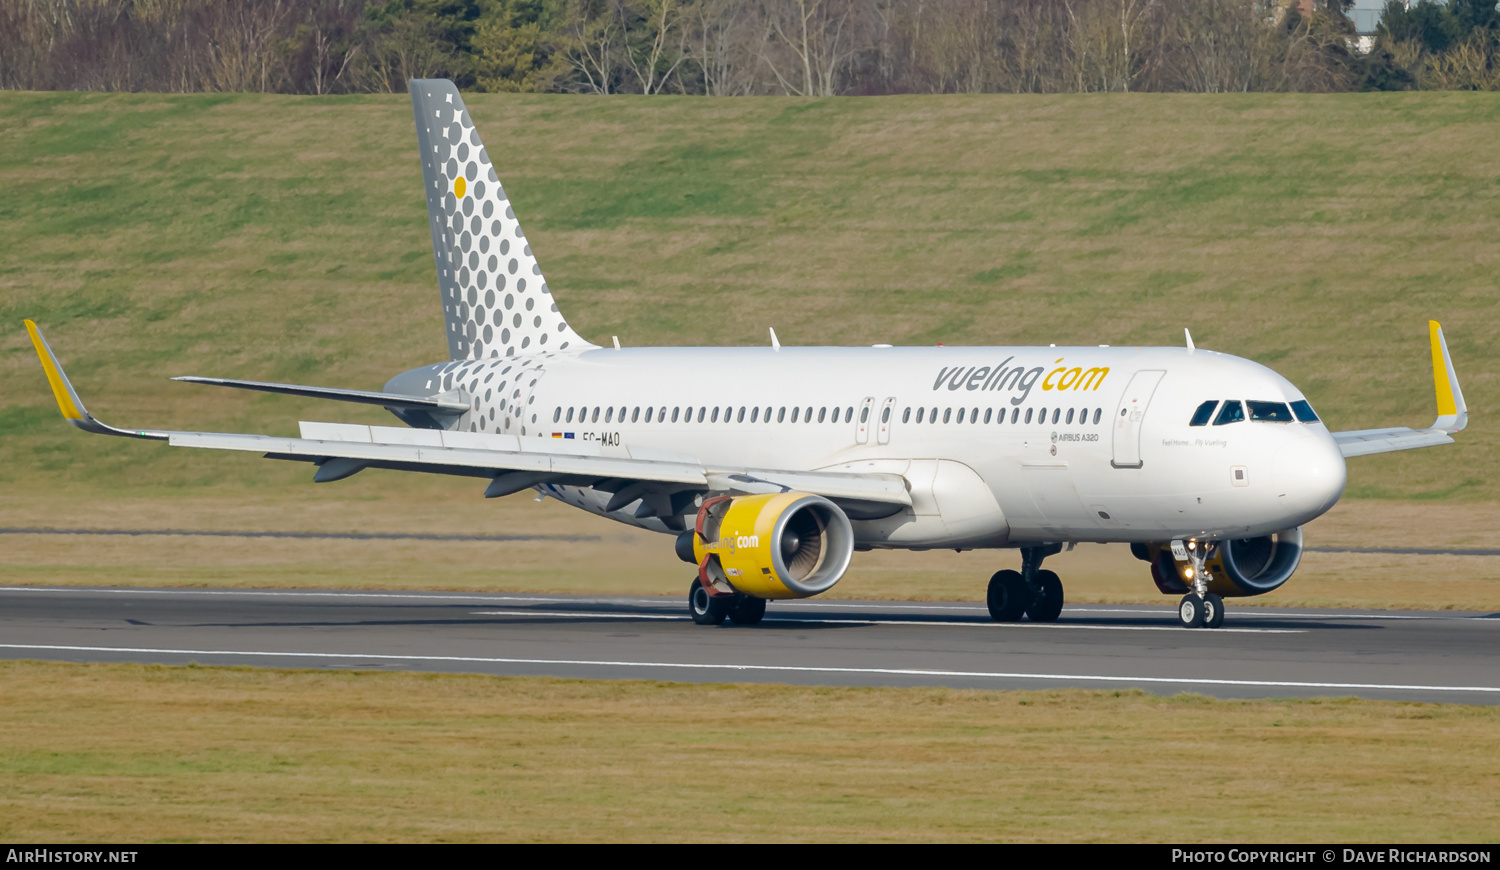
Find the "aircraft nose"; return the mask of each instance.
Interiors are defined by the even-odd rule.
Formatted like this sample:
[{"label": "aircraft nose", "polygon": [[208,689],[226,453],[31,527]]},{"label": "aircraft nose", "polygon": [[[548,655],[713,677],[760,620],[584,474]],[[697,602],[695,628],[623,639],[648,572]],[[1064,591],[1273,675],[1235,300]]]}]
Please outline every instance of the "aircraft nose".
[{"label": "aircraft nose", "polygon": [[1345,461],[1333,438],[1310,436],[1281,447],[1273,457],[1272,477],[1281,504],[1300,517],[1299,523],[1306,522],[1330,509],[1342,494],[1347,480]]}]

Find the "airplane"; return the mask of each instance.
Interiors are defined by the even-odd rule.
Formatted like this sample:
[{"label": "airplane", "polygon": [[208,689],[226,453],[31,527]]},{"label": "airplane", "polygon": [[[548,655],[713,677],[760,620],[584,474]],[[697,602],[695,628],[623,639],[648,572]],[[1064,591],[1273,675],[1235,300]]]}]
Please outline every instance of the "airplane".
[{"label": "airplane", "polygon": [[996,621],[1056,622],[1064,602],[1063,584],[1043,560],[1081,542],[1126,543],[1163,594],[1180,596],[1177,619],[1186,628],[1222,626],[1227,598],[1267,594],[1285,584],[1301,563],[1304,525],[1329,510],[1344,492],[1347,457],[1447,444],[1467,425],[1467,410],[1441,326],[1428,323],[1438,415],[1431,427],[1330,432],[1298,387],[1263,364],[1194,346],[1186,329],[1184,347],[781,347],[773,328],[763,347],[600,347],[575,332],[562,314],[458,89],[447,79],[409,82],[450,358],[397,374],[379,392],[207,377],[174,380],[385,407],[403,426],[300,422],[300,437],[115,428],[89,414],[36,324],[25,322],[64,419],[85,432],[168,442],[171,446],[261,453],[267,458],[310,463],[320,484],[378,468],[477,478],[489,499],[528,490],[612,520],[674,536],[676,555],[694,566],[687,611],[699,625],[758,624],[769,602],[824,594],[844,576],[856,550],[1019,549],[1022,568],[995,572],[987,586],[987,609]]}]

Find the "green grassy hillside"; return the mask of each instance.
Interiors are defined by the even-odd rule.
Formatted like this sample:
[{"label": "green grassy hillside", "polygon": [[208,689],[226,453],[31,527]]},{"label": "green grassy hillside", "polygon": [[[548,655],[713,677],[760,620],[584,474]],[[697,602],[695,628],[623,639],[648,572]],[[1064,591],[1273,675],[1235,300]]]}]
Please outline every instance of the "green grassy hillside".
[{"label": "green grassy hillside", "polygon": [[[1300,384],[1334,428],[1429,424],[1434,411],[1425,320],[1443,321],[1475,421],[1458,446],[1351,462],[1351,496],[1500,500],[1494,421],[1500,256],[1500,96],[1464,92],[1378,95],[1257,95],[999,96],[805,100],[475,95],[469,104],[562,308],[582,334],[604,344],[759,344],[773,325],[785,343],[826,344],[1178,344],[1187,325],[1200,345],[1263,361]],[[409,104],[405,98],[0,93],[0,486],[35,495],[198,494],[306,486],[307,468],[87,436],[62,426],[19,321],[29,316],[41,323],[95,415],[115,424],[293,433],[297,418],[383,421],[384,412],[170,383],[168,375],[200,374],[379,388],[390,374],[445,354]],[[379,491],[433,486],[384,474]]]}]

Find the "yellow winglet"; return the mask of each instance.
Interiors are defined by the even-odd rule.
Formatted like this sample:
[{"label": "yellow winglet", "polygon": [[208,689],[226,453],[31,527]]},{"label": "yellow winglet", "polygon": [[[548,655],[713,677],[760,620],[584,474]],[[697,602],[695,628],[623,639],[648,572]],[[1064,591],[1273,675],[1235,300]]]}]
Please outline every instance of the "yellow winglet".
[{"label": "yellow winglet", "polygon": [[101,423],[87,411],[46,340],[34,322],[28,319],[24,323],[34,345],[62,415],[74,426],[87,432],[152,440],[168,440],[170,433],[151,430],[123,430]]},{"label": "yellow winglet", "polygon": [[1452,432],[1465,428],[1467,421],[1467,410],[1440,324],[1434,320],[1429,320],[1429,326],[1434,382],[1438,416],[1432,428]]},{"label": "yellow winglet", "polygon": [[87,413],[52,351],[33,320],[26,319],[24,323],[37,352],[50,385],[63,416],[70,421],[83,422],[87,417]]}]

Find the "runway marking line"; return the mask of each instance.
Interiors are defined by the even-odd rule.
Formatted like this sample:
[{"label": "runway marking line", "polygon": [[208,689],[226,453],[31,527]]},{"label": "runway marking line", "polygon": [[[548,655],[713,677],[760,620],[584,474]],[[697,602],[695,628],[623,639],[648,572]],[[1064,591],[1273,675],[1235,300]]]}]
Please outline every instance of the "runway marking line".
[{"label": "runway marking line", "polygon": [[[763,623],[898,626],[921,626],[991,628],[1023,628],[1069,630],[1144,631],[1182,631],[1181,626],[1136,626],[1088,624],[1012,623],[927,620],[870,620],[839,618],[800,618],[782,619],[766,617]],[[517,610],[513,611],[475,611],[470,615],[632,620],[641,619],[688,621],[690,617],[683,615],[632,613],[602,613],[582,611],[550,611]],[[1307,633],[1305,629],[1221,628],[1211,633],[1267,633],[1276,634]]]},{"label": "runway marking line", "polygon": [[264,657],[466,663],[701,670],[723,670],[747,672],[853,674],[896,676],[1127,683],[1149,683],[1171,685],[1204,685],[1267,688],[1301,688],[1351,690],[1424,691],[1463,693],[1500,693],[1500,686],[1451,686],[1301,681],[1247,680],[1072,674],[1049,674],[921,669],[663,662],[646,662],[447,656],[331,653],[292,651],[247,651],[135,648],[55,645],[0,644],[0,649],[234,657]]}]

